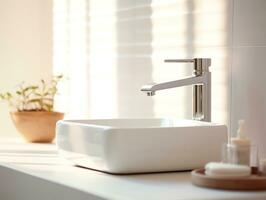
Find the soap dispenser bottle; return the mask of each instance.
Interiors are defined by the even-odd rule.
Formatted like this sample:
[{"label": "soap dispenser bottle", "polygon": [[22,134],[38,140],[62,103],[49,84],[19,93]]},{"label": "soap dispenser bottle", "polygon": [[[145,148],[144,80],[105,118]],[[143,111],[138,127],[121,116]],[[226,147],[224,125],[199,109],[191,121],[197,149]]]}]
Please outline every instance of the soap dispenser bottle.
[{"label": "soap dispenser bottle", "polygon": [[231,139],[231,144],[234,150],[235,159],[234,159],[236,163],[234,164],[246,165],[250,166],[250,159],[251,143],[250,139],[249,139],[245,136],[244,131],[245,121],[243,120],[239,120],[238,123],[239,126],[237,132],[237,136],[232,138]]}]

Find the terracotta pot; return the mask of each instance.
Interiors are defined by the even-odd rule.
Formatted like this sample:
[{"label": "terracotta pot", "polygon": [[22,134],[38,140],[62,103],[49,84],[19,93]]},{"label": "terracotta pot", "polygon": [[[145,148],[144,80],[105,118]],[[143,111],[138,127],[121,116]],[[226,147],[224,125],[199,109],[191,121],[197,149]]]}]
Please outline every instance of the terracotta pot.
[{"label": "terracotta pot", "polygon": [[17,130],[19,131],[28,142],[38,142],[47,143],[52,142],[55,136],[55,130],[56,122],[59,120],[63,119],[64,115],[63,113],[57,112],[35,111],[23,111],[21,112],[11,112],[10,114],[13,121]]}]

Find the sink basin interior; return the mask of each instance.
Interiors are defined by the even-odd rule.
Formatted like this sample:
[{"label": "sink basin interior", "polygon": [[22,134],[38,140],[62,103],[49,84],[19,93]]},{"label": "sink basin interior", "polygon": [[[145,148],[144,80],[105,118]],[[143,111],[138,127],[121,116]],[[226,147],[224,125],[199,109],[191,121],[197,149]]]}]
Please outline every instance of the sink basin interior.
[{"label": "sink basin interior", "polygon": [[[210,123],[206,122],[191,120],[185,120],[165,119],[99,119],[95,120],[64,120],[70,123],[77,124],[88,125],[103,126],[115,128],[154,128],[173,127],[184,127],[205,126],[210,126]],[[212,125],[216,125],[213,122]]]}]

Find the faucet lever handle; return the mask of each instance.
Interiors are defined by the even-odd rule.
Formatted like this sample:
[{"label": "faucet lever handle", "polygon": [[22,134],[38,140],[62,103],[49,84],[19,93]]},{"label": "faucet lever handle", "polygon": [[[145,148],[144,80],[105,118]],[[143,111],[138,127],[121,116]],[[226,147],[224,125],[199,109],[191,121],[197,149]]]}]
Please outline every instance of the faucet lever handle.
[{"label": "faucet lever handle", "polygon": [[177,63],[193,63],[196,61],[193,59],[166,59],[163,61],[168,62],[174,63],[172,62]]},{"label": "faucet lever handle", "polygon": [[196,74],[200,74],[204,72],[208,72],[210,70],[208,69],[211,65],[211,59],[209,58],[196,58],[192,59],[166,59],[165,62],[172,63],[194,63],[194,69],[196,73]]}]

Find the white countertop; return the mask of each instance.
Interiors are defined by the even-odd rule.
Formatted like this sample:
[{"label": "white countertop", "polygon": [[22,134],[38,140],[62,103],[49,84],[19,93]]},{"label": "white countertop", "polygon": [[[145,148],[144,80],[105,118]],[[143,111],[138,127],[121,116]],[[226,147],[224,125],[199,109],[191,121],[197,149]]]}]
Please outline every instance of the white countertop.
[{"label": "white countertop", "polygon": [[26,143],[21,140],[15,139],[2,139],[0,143],[0,199],[6,200],[17,199],[22,200],[41,199],[47,199],[51,200],[56,199],[73,199],[77,200],[82,199],[146,199],[165,199],[169,200],[174,199],[260,199],[266,199],[266,192],[238,192],[209,189],[197,187],[190,183],[190,172],[159,173],[153,174],[131,175],[112,175],[87,169],[72,166],[57,155],[55,144],[36,144]]}]

